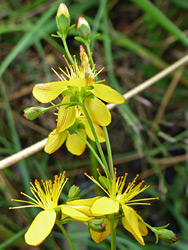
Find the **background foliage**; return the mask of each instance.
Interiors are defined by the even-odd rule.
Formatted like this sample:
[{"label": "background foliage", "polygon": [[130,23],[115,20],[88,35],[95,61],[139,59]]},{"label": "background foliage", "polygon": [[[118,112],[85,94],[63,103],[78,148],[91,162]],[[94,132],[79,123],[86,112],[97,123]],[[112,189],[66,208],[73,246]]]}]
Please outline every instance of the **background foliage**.
[{"label": "background foliage", "polygon": [[[176,232],[179,240],[176,244],[170,245],[163,244],[155,245],[153,233],[146,237],[146,246],[143,247],[136,243],[132,236],[119,227],[118,234],[118,249],[174,249],[183,250],[188,248],[188,222],[187,218],[188,202],[188,114],[187,110],[188,102],[188,89],[187,68],[185,67],[159,81],[154,85],[133,98],[125,104],[112,111],[113,119],[109,129],[115,165],[120,173],[128,172],[130,181],[137,173],[141,173],[141,178],[147,178],[147,184],[152,185],[145,195],[160,196],[160,201],[155,202],[149,207],[137,207],[145,221],[154,226],[160,226],[170,222],[170,229]],[[76,23],[79,16],[84,16],[92,26],[93,34],[97,33],[101,34],[93,45],[94,57],[98,69],[106,66],[100,77],[105,78],[107,83],[123,93],[133,88],[185,55],[188,45],[188,21],[187,16],[188,4],[187,0],[130,0],[124,1],[113,0],[109,1],[105,0],[72,0],[63,2],[68,6],[72,19],[72,23]],[[18,0],[1,0],[0,11],[0,74],[1,78],[0,83],[0,160],[46,137],[55,126],[53,119],[50,113],[45,114],[35,121],[30,121],[23,119],[23,111],[26,107],[38,105],[31,92],[34,84],[58,79],[49,67],[57,69],[65,64],[62,58],[64,51],[60,40],[52,38],[51,34],[56,32],[55,15],[61,1],[31,0],[24,1]],[[82,190],[81,196],[88,197],[93,193],[97,193],[90,181],[85,178],[83,172],[91,172],[91,166],[96,164],[88,149],[80,158],[70,155],[63,146],[57,152],[50,156],[42,151],[0,172],[0,249],[33,249],[25,244],[23,237],[27,227],[36,213],[36,209],[28,209],[9,211],[8,207],[12,205],[10,198],[20,197],[19,191],[29,192],[29,181],[42,178],[47,179],[60,172],[66,170],[71,183],[65,187],[65,193],[72,183],[78,184]],[[76,249],[109,249],[109,240],[96,246],[91,240],[86,227],[76,223],[67,227]],[[50,237],[40,246],[34,249],[68,249],[57,227]],[[71,53],[79,56],[79,45],[74,39],[77,30],[73,30],[68,40]]]}]

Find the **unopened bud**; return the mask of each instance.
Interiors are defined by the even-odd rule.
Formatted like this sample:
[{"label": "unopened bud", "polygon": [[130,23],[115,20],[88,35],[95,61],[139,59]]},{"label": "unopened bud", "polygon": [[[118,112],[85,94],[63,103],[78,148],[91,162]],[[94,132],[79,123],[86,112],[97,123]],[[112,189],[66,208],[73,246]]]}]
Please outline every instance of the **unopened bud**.
[{"label": "unopened bud", "polygon": [[61,3],[59,6],[57,13],[57,17],[58,17],[62,14],[66,16],[68,19],[70,15],[67,7],[64,3]]},{"label": "unopened bud", "polygon": [[24,117],[29,120],[33,120],[37,118],[45,112],[47,111],[47,108],[42,107],[38,106],[39,107],[31,107],[24,109]]},{"label": "unopened bud", "polygon": [[56,22],[58,30],[61,35],[65,35],[66,37],[69,28],[70,26],[70,16],[67,6],[63,3],[62,2],[59,6],[56,17]]},{"label": "unopened bud", "polygon": [[77,198],[78,198],[79,192],[80,194],[80,190],[79,186],[74,185],[73,184],[69,190],[68,195],[68,201],[71,201]]},{"label": "unopened bud", "polygon": [[80,26],[83,25],[90,27],[89,26],[89,25],[87,21],[84,17],[79,17],[77,27],[78,28],[82,27]]},{"label": "unopened bud", "polygon": [[93,219],[91,220],[90,220],[88,224],[91,229],[97,232],[104,232],[106,229],[105,225],[102,219]]},{"label": "unopened bud", "polygon": [[85,18],[83,17],[79,17],[77,26],[78,32],[80,36],[81,37],[85,39],[88,39],[91,34],[91,30],[89,25]]},{"label": "unopened bud", "polygon": [[158,234],[160,239],[169,244],[175,243],[177,240],[178,242],[178,238],[177,238],[175,233],[173,231],[166,229],[160,229],[159,231],[158,229]]}]

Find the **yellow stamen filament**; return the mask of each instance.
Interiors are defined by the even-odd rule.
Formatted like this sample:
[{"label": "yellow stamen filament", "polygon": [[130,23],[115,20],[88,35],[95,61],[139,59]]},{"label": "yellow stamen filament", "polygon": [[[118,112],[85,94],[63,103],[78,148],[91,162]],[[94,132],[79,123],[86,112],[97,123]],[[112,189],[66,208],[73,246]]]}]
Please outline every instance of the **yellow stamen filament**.
[{"label": "yellow stamen filament", "polygon": [[103,188],[103,186],[91,176],[90,177],[87,173],[83,173],[96,184],[109,196],[109,194],[107,190]]},{"label": "yellow stamen filament", "polygon": [[58,77],[62,82],[63,80],[63,78],[58,74],[54,68],[51,68],[53,71]]}]

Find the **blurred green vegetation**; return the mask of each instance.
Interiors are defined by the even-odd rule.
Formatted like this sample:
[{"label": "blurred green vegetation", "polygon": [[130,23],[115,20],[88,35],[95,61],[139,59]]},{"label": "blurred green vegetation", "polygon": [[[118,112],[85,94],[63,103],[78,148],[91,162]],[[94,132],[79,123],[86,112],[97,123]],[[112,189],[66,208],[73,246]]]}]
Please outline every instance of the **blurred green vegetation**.
[{"label": "blurred green vegetation", "polygon": [[[153,226],[161,226],[170,222],[169,228],[177,234],[179,240],[176,244],[170,245],[160,242],[158,246],[154,244],[155,240],[153,234],[149,234],[145,239],[146,247],[140,246],[129,233],[119,227],[117,241],[117,249],[143,249],[148,250],[159,249],[168,250],[172,249],[183,250],[188,248],[188,118],[188,91],[187,66],[164,78],[123,105],[112,111],[113,120],[108,128],[114,156],[114,161],[119,173],[129,172],[130,181],[137,173],[141,173],[141,178],[147,178],[146,182],[151,185],[146,195],[159,196],[160,200],[147,207],[138,206],[138,210],[146,221]],[[187,16],[188,4],[187,0],[131,0],[127,1],[117,0],[72,0],[63,2],[67,4],[72,18],[72,23],[76,23],[79,16],[84,16],[91,25],[93,34],[100,33],[97,41],[92,44],[93,57],[98,69],[106,66],[100,76],[101,79],[105,78],[107,83],[123,93],[137,86],[186,54],[188,45],[188,20]],[[1,0],[0,9],[0,149],[0,160],[45,138],[51,130],[56,126],[51,113],[45,114],[35,121],[28,121],[23,118],[23,109],[30,106],[38,106],[37,102],[32,95],[32,88],[34,84],[58,79],[49,67],[57,68],[65,66],[62,56],[64,51],[60,40],[51,37],[56,31],[55,15],[61,1],[43,0]],[[29,194],[29,181],[42,178],[47,179],[66,169],[70,182],[64,188],[65,194],[72,183],[79,185],[83,191],[80,195],[87,197],[95,192],[91,182],[84,177],[84,171],[90,172],[91,165],[95,163],[88,150],[79,158],[69,154],[64,146],[51,156],[42,151],[5,169],[0,172],[0,249],[33,249],[25,244],[23,236],[27,227],[31,222],[37,211],[36,209],[8,210],[8,206],[12,206],[11,197],[20,197],[19,192],[23,191]],[[108,240],[98,245],[91,241],[86,227],[81,227],[78,223],[70,225],[68,229],[76,249],[110,249]],[[68,249],[57,227],[50,236],[38,249]],[[73,39],[76,34],[76,28],[67,39],[71,53],[79,56],[79,44]]]}]

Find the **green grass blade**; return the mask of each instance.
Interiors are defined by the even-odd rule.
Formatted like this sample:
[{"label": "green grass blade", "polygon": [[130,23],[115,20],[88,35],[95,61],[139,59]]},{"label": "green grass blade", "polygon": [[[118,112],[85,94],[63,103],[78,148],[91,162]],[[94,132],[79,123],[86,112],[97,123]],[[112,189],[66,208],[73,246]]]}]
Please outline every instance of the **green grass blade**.
[{"label": "green grass blade", "polygon": [[[121,93],[122,93],[121,87],[120,86],[114,74],[113,65],[113,59],[112,54],[111,41],[109,33],[107,19],[108,21],[107,12],[107,7],[104,12],[103,19],[104,24],[103,27],[103,39],[105,54],[106,61],[107,65],[108,75],[111,83],[114,88]],[[143,145],[143,141],[139,132],[137,126],[139,122],[136,117],[131,110],[128,104],[124,103],[117,108],[120,112],[122,116],[127,122],[129,126],[131,129],[131,135],[132,135],[135,146],[140,153],[142,152]]]},{"label": "green grass blade", "polygon": [[114,35],[112,40],[114,44],[120,46],[120,47],[128,49],[132,51],[140,56],[144,58],[150,59],[154,65],[155,65],[160,68],[164,68],[167,67],[167,64],[160,58],[159,57],[148,50],[141,45],[137,43],[133,40],[121,34],[120,32],[116,31],[115,30]]},{"label": "green grass blade", "polygon": [[153,3],[148,0],[131,0],[147,13],[153,17],[159,24],[169,32],[175,36],[187,47],[188,47],[188,38],[178,27],[161,12]]},{"label": "green grass blade", "polygon": [[57,9],[58,3],[54,3],[54,4],[39,20],[30,32],[26,33],[17,44],[12,51],[5,59],[2,63],[0,69],[0,78],[4,72],[9,65],[19,53],[24,52],[33,42],[33,36],[34,38],[39,29],[43,29],[42,28],[51,16],[55,13]]},{"label": "green grass blade", "polygon": [[0,250],[7,249],[7,247],[11,246],[13,243],[21,237],[22,237],[25,232],[26,232],[27,228],[26,228],[22,230],[17,233],[12,237],[6,241],[1,244],[0,245]]}]

